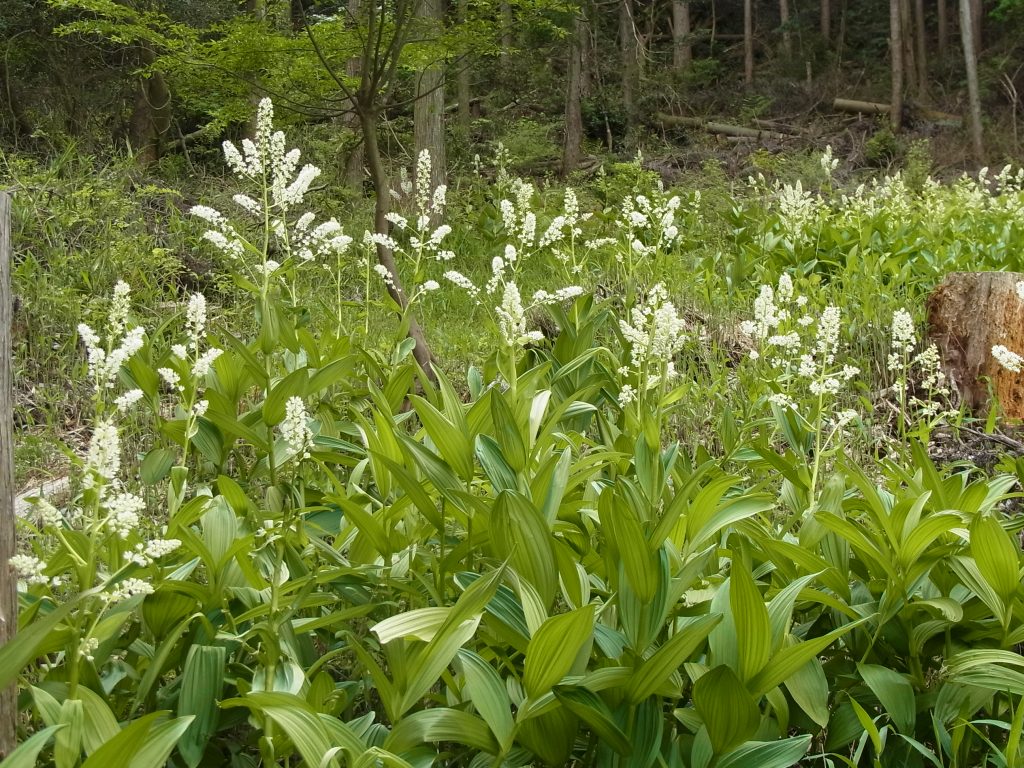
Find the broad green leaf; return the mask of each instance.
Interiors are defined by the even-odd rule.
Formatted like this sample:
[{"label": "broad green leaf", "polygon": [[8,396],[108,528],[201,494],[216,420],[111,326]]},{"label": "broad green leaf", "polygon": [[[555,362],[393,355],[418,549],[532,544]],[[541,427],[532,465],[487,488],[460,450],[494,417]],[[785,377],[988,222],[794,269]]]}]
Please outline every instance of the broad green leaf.
[{"label": "broad green leaf", "polygon": [[[98,749],[82,764],[82,768],[110,768],[115,765],[127,768],[134,768],[133,761],[143,748],[157,723],[165,719],[168,712],[159,711],[150,713],[130,722],[115,736]],[[180,723],[184,721],[186,728],[191,718],[180,718],[172,722]]]},{"label": "broad green leaf", "polygon": [[281,692],[260,692],[249,694],[243,697],[226,700],[220,705],[225,708],[245,707],[270,719],[285,732],[308,766],[319,766],[323,757],[333,746],[327,730],[316,713],[312,709],[305,700],[293,694]]},{"label": "broad green leaf", "polygon": [[66,726],[60,725],[53,725],[38,731],[22,743],[0,763],[0,768],[36,768],[38,755],[42,751],[53,736]]},{"label": "broad green leaf", "polygon": [[704,641],[723,618],[719,613],[704,616],[684,619],[684,623],[677,626],[675,634],[668,640],[650,657],[642,662],[630,682],[628,692],[630,701],[636,705],[659,690]]},{"label": "broad green leaf", "polygon": [[616,487],[609,486],[604,489],[599,500],[599,511],[601,523],[604,528],[607,544],[621,561],[630,586],[641,603],[651,603],[657,590],[660,572],[657,557],[650,549],[639,520],[635,515],[630,503],[621,498]]},{"label": "broad green leaf", "polygon": [[858,664],[857,669],[861,677],[878,699],[900,732],[909,735],[913,735],[916,717],[914,689],[904,676],[888,668],[871,664]]},{"label": "broad green leaf", "polygon": [[588,605],[569,613],[550,617],[534,634],[529,643],[524,664],[523,683],[527,694],[533,699],[547,692],[569,672],[581,648],[593,637],[594,605]]},{"label": "broad green leaf", "polygon": [[[830,714],[828,704],[828,682],[819,659],[815,656],[793,672],[784,680],[784,684],[796,703],[815,723],[823,728],[828,725]],[[790,645],[797,645],[797,640],[790,634],[786,639]]]},{"label": "broad green leaf", "polygon": [[632,744],[615,722],[607,706],[601,698],[586,688],[566,685],[556,685],[553,689],[556,699],[593,729],[598,738],[620,755],[629,756],[632,751]]},{"label": "broad green leaf", "polygon": [[551,606],[557,590],[558,576],[550,532],[546,522],[529,499],[513,491],[501,491],[494,504],[491,517],[491,534],[496,554],[501,560],[506,560],[518,575],[529,582],[540,596],[545,606]]},{"label": "broad green leaf", "polygon": [[174,465],[178,454],[169,448],[159,447],[149,451],[139,467],[140,478],[145,485],[154,485],[165,479]]},{"label": "broad green leaf", "polygon": [[72,598],[65,603],[40,617],[38,613],[34,614],[33,619],[28,626],[20,628],[15,636],[0,647],[0,688],[5,688],[17,679],[27,665],[38,656],[37,649],[64,618],[78,603],[82,595]]},{"label": "broad green leaf", "polygon": [[84,726],[84,711],[83,702],[79,699],[65,699],[60,708],[59,719],[59,724],[67,726],[57,733],[55,739],[54,757],[57,768],[70,768],[78,764],[82,750],[82,741]]},{"label": "broad green leaf", "polygon": [[721,755],[752,737],[756,733],[760,720],[760,711],[757,703],[731,668],[723,664],[716,667],[698,679],[693,688],[693,703],[707,729],[715,754]]},{"label": "broad green leaf", "polygon": [[822,636],[805,641],[781,650],[773,656],[769,664],[747,684],[753,695],[760,696],[781,684],[801,667],[838,639],[873,617],[865,617],[859,620],[845,625]]},{"label": "broad green leaf", "polygon": [[194,716],[194,720],[178,743],[179,751],[189,768],[195,768],[202,759],[207,744],[216,731],[219,718],[218,702],[222,693],[226,662],[226,649],[222,646],[193,645],[189,650],[182,673],[181,686],[177,707],[179,717]]},{"label": "broad green leaf", "polygon": [[463,648],[457,655],[465,680],[465,690],[478,713],[488,725],[503,750],[510,747],[515,727],[510,708],[511,704],[507,690],[496,671],[476,653]]},{"label": "broad green leaf", "polygon": [[469,482],[474,476],[473,446],[470,438],[463,428],[458,427],[450,421],[439,411],[422,397],[411,395],[410,400],[427,433],[445,461],[461,478],[464,482]]},{"label": "broad green leaf", "polygon": [[970,542],[971,550],[978,568],[985,580],[1007,605],[1021,587],[1019,554],[1010,537],[996,519],[990,515],[978,514],[970,528]]},{"label": "broad green leaf", "polygon": [[763,742],[755,741],[746,743],[721,758],[715,768],[789,768],[796,765],[807,752],[811,745],[812,737],[807,735],[771,742]]},{"label": "broad green leaf", "polygon": [[499,391],[493,391],[491,399],[491,414],[495,432],[494,437],[509,467],[516,472],[520,472],[525,469],[527,462],[527,451],[526,447],[528,436],[523,434],[510,406],[506,401],[506,394]]},{"label": "broad green leaf", "polygon": [[730,604],[736,627],[738,659],[737,673],[743,682],[748,682],[765,667],[771,655],[772,647],[772,632],[767,608],[751,574],[744,568],[733,566],[731,578]]},{"label": "broad green leaf", "polygon": [[455,742],[489,754],[498,754],[499,746],[487,724],[481,718],[460,710],[442,707],[437,707],[416,712],[404,717],[394,728],[384,744],[384,748],[399,754],[423,743]]},{"label": "broad green leaf", "polygon": [[263,422],[269,426],[276,426],[285,418],[287,401],[293,397],[304,398],[307,392],[309,377],[308,369],[304,367],[292,372],[273,385],[262,406]]},{"label": "broad green leaf", "polygon": [[193,721],[193,716],[187,716],[157,724],[149,730],[145,742],[132,759],[129,768],[165,768],[171,752],[181,737],[190,726]]},{"label": "broad green leaf", "polygon": [[374,625],[371,630],[376,634],[382,644],[386,644],[396,639],[404,637],[412,637],[427,643],[431,640],[444,623],[450,613],[450,609],[446,607],[429,607],[406,612],[390,617]]}]

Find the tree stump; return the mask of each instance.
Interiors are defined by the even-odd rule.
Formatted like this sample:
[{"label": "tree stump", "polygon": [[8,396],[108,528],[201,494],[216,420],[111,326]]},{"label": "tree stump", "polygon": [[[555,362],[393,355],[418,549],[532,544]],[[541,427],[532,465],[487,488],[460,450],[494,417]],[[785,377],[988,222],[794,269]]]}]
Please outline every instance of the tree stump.
[{"label": "tree stump", "polygon": [[1024,301],[1017,295],[1016,284],[1024,279],[1024,274],[1009,272],[983,272],[979,273],[951,273],[930,295],[927,302],[928,338],[937,345],[944,371],[969,408],[976,413],[986,412],[991,404],[990,393],[996,397],[1005,417],[1015,419],[1024,418],[1024,373],[1018,374],[1003,368],[992,355],[992,346],[1003,345],[1024,356]]}]

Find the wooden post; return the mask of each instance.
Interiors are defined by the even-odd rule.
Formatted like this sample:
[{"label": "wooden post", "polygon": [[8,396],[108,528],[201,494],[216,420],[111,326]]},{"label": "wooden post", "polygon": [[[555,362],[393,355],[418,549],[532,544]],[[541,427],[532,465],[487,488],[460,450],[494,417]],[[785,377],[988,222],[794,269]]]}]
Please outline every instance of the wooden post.
[{"label": "wooden post", "polygon": [[[12,639],[17,629],[17,596],[16,579],[8,564],[15,551],[15,529],[13,459],[12,345],[11,341],[12,301],[10,278],[11,248],[11,199],[8,193],[0,190],[0,646]],[[10,754],[15,746],[17,711],[17,688],[13,684],[0,692],[0,759]]]}]

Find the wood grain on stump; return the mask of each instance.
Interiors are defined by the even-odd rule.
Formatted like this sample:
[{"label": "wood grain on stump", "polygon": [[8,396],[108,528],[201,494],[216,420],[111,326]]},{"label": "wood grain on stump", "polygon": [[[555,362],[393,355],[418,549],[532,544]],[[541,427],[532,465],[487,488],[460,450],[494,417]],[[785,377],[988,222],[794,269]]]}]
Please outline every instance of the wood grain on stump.
[{"label": "wood grain on stump", "polygon": [[944,371],[969,408],[976,413],[986,412],[990,405],[990,387],[1006,417],[1017,419],[1024,418],[1024,373],[1018,374],[1003,368],[992,355],[992,347],[1001,344],[1020,354],[1024,354],[1024,303],[1017,294],[1016,284],[1024,279],[1024,274],[1009,272],[981,272],[977,273],[951,273],[930,295],[927,304],[928,337],[938,347]]}]

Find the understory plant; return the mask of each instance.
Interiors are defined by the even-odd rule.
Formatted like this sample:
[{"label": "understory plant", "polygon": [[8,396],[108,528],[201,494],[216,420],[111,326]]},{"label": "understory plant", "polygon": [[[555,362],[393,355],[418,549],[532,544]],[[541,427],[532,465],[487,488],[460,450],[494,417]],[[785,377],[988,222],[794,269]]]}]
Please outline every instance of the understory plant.
[{"label": "understory plant", "polygon": [[[260,105],[255,140],[225,146],[225,160],[247,191],[235,197],[240,216],[201,206],[193,211],[208,228],[201,238],[229,263],[245,307],[234,309],[254,319],[238,325],[201,293],[191,293],[152,328],[139,323],[127,284],[117,284],[100,329],[79,328],[94,397],[69,501],[42,498],[21,525],[25,548],[11,563],[19,574],[20,635],[0,649],[0,685],[18,681],[22,745],[1,766],[673,766],[675,768],[826,765],[1004,766],[1019,764],[1024,688],[1019,526],[1006,507],[1015,499],[1016,477],[935,464],[911,428],[904,452],[863,464],[852,427],[869,416],[853,390],[871,365],[855,358],[838,308],[841,297],[806,271],[773,275],[753,299],[741,355],[685,309],[686,296],[668,282],[655,283],[632,247],[635,238],[667,269],[679,235],[667,217],[682,206],[652,195],[632,203],[656,228],[641,237],[638,229],[609,258],[630,266],[617,294],[599,296],[587,285],[551,284],[550,274],[587,276],[574,249],[586,217],[566,193],[560,213],[541,226],[533,209],[535,189],[505,178],[495,196],[499,220],[491,250],[460,254],[439,216],[449,214],[447,193],[428,189],[423,156],[411,190],[413,220],[399,212],[366,240],[397,251],[423,309],[446,291],[468,291],[491,355],[458,377],[422,369],[411,355],[401,315],[369,306],[377,286],[342,287],[340,276],[321,296],[316,277],[340,269],[366,277],[341,223],[303,210],[316,172],[273,128],[269,102]],[[709,382],[722,397],[719,444],[689,432]],[[891,373],[905,375],[913,348],[904,323]],[[547,275],[545,287],[528,290],[531,269]]]}]

